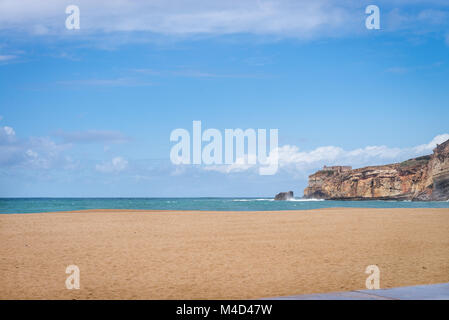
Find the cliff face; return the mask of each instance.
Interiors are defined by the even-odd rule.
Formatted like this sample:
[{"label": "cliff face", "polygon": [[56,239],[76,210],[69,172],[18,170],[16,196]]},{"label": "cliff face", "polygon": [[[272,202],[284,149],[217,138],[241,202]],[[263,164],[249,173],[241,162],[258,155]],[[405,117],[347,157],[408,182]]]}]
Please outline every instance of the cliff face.
[{"label": "cliff face", "polygon": [[423,201],[430,200],[449,200],[449,140],[433,149],[433,154],[408,160],[401,163],[379,166],[372,166],[353,170],[346,167],[327,167],[309,176],[309,185],[304,191],[304,197],[309,198],[344,200],[368,200],[372,199],[381,200],[419,200]]}]

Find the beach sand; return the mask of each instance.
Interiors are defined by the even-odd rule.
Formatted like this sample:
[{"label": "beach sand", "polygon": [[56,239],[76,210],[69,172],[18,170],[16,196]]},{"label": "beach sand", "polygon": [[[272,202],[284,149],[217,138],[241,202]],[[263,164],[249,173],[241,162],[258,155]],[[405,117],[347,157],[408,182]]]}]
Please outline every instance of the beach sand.
[{"label": "beach sand", "polygon": [[[449,282],[449,209],[388,209],[334,208],[304,211],[256,212],[193,212],[96,210],[66,213],[0,214],[0,299],[247,299],[302,294],[365,289],[365,270],[368,265],[377,265],[380,269],[380,288]],[[73,264],[79,266],[81,288],[77,290],[66,290],[66,267]]]}]

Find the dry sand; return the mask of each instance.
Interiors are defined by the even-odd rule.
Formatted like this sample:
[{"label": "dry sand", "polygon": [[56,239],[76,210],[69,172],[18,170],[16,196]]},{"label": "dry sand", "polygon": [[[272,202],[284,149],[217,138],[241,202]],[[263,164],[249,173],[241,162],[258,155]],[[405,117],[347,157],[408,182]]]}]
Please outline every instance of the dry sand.
[{"label": "dry sand", "polygon": [[[100,210],[67,213],[11,214],[0,215],[0,299],[246,299],[287,295],[364,289],[367,276],[364,272],[368,265],[377,265],[381,272],[381,288],[449,282],[449,209],[341,209],[305,211],[257,212],[214,212],[108,211]],[[81,290],[69,290],[65,288],[66,267],[72,263],[80,267]]]}]

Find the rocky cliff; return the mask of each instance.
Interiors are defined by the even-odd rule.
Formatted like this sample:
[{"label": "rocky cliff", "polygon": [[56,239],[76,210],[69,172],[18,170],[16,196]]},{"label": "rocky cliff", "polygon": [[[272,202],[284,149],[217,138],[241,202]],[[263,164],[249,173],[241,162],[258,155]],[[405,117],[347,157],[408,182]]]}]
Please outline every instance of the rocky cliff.
[{"label": "rocky cliff", "polygon": [[418,201],[449,200],[449,140],[434,148],[432,155],[415,158],[400,163],[378,166],[372,166],[356,169],[345,167],[325,167],[321,170],[309,176],[309,185],[304,191],[304,197],[311,198],[342,200],[414,200]]}]

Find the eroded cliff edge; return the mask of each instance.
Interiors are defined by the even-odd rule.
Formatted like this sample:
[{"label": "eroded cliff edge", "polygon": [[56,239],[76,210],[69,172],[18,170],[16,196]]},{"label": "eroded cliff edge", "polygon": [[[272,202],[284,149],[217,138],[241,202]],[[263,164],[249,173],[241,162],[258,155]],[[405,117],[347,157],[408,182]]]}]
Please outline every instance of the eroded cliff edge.
[{"label": "eroded cliff edge", "polygon": [[385,200],[444,201],[449,199],[449,140],[435,147],[432,155],[424,156],[393,164],[378,166],[372,166],[356,169],[348,167],[325,167],[321,170],[309,176],[309,185],[304,191],[304,198],[312,198],[334,200]]}]

